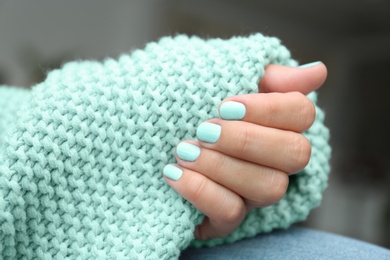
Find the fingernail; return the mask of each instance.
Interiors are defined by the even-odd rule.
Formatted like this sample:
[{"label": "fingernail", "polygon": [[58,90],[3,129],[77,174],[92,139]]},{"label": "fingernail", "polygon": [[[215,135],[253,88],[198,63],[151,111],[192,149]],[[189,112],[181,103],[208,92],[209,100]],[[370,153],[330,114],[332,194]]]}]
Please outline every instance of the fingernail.
[{"label": "fingernail", "polygon": [[202,141],[210,143],[214,143],[219,139],[221,131],[221,126],[219,125],[207,122],[202,122],[198,127],[196,133],[197,137]]},{"label": "fingernail", "polygon": [[315,61],[317,62],[313,62],[302,65],[301,65],[297,68],[306,68],[318,65],[319,64],[323,62],[320,61]]},{"label": "fingernail", "polygon": [[176,148],[176,153],[180,159],[188,161],[194,161],[199,157],[200,153],[200,148],[197,146],[186,142],[182,142],[178,144]]},{"label": "fingernail", "polygon": [[183,170],[173,165],[169,164],[163,168],[163,175],[170,179],[175,181],[179,180],[182,175],[183,171]]},{"label": "fingernail", "polygon": [[244,104],[238,102],[230,101],[226,101],[228,102],[224,102],[220,107],[220,114],[221,118],[228,120],[238,120],[243,119],[246,113],[246,108]]}]

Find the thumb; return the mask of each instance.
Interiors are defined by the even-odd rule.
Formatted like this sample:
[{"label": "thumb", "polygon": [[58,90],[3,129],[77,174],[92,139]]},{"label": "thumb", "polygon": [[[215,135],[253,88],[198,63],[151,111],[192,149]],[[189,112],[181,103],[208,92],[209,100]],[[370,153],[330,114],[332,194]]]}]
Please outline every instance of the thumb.
[{"label": "thumb", "polygon": [[327,75],[327,69],[325,65],[321,62],[315,62],[299,67],[290,67],[279,65],[274,64],[266,66],[264,77],[260,80],[259,87],[259,93],[279,92],[283,93],[297,91],[302,93],[307,94],[318,89],[325,82]]}]

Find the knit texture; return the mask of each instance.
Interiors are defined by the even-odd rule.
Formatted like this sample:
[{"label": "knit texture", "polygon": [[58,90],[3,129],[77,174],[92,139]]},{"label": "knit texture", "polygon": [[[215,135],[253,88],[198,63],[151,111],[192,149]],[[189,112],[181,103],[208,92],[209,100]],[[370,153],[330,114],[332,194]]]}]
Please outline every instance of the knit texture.
[{"label": "knit texture", "polygon": [[[191,244],[195,246],[212,246],[235,241],[277,228],[285,228],[297,221],[305,219],[311,209],[319,204],[326,185],[329,166],[330,148],[328,144],[329,133],[323,122],[324,114],[318,107],[316,122],[305,134],[313,145],[310,163],[304,171],[292,177],[288,192],[280,202],[272,206],[253,210],[238,229],[226,238],[203,241],[194,240],[193,232],[195,225],[201,222],[204,216],[169,187],[162,178],[161,171],[164,165],[175,162],[174,147],[182,139],[194,139],[197,126],[205,120],[218,116],[217,106],[225,98],[233,95],[256,92],[266,64],[274,63],[293,66],[298,64],[290,58],[289,52],[278,39],[256,34],[248,37],[235,37],[228,40],[214,39],[205,40],[186,36],[166,37],[130,54],[100,62],[92,61],[67,63],[62,69],[51,71],[44,82],[33,87],[31,91],[0,87],[0,241],[0,259],[176,259],[182,250]],[[308,95],[316,103],[315,93]]]},{"label": "knit texture", "polygon": [[16,123],[15,117],[21,106],[21,104],[25,103],[31,95],[30,94],[30,90],[25,88],[6,88],[4,85],[2,88],[0,84],[0,147],[4,143],[6,136],[5,131],[6,133],[7,128],[11,128],[10,125]]}]

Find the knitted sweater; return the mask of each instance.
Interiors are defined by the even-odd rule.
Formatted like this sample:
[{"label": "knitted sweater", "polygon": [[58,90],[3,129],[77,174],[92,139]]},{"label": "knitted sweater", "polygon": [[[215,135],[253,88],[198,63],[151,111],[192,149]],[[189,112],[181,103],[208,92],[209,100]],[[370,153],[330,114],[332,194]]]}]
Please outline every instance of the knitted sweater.
[{"label": "knitted sweater", "polygon": [[[159,42],[148,44],[144,50],[137,50],[116,60],[73,62],[49,73],[45,81],[28,90],[0,87],[0,259],[175,259],[186,246],[211,246],[232,242],[277,228],[285,228],[297,221],[304,220],[312,208],[318,206],[327,181],[330,151],[327,128],[323,124],[324,114],[318,107],[315,123],[305,134],[312,144],[312,157],[307,167],[300,173],[291,177],[288,192],[278,204],[253,210],[246,218],[238,229],[225,238],[202,241],[193,240],[194,227],[202,221],[203,214],[168,187],[161,176],[163,166],[174,161],[174,147],[182,139],[194,139],[197,126],[205,120],[218,116],[217,106],[225,98],[233,95],[257,92],[259,79],[263,76],[265,65],[273,63],[296,66],[288,51],[277,39],[257,34],[247,37],[235,37],[228,40],[214,39],[203,40],[196,37],[179,36],[162,38]],[[315,103],[317,97],[313,92],[309,97]]]}]

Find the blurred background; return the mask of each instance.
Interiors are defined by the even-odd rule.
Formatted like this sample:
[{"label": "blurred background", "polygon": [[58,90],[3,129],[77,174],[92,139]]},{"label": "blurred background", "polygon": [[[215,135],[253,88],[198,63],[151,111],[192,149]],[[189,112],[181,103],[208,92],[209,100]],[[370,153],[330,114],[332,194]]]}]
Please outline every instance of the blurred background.
[{"label": "blurred background", "polygon": [[256,32],[279,37],[301,64],[319,60],[327,65],[329,72],[328,80],[319,92],[319,102],[327,114],[326,123],[331,128],[333,152],[330,184],[324,195],[323,204],[312,212],[308,220],[301,225],[349,236],[390,248],[390,87],[388,82],[390,74],[390,2],[385,0],[352,0],[338,1],[334,0],[258,1],[245,0],[193,1],[180,0],[152,1],[111,1],[95,0],[73,1],[14,1],[0,1],[0,84],[29,87],[43,80],[48,71],[70,60],[91,59],[101,60],[107,57],[116,57],[122,53],[143,47],[147,42],[157,40],[160,36],[182,33],[199,36],[228,38],[234,35],[245,35]]}]

